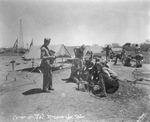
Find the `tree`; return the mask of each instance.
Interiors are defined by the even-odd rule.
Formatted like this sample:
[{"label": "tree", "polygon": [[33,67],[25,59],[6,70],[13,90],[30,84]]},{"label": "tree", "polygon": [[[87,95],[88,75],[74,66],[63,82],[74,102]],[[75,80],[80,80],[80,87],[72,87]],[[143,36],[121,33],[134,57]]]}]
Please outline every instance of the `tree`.
[{"label": "tree", "polygon": [[141,50],[147,52],[150,47],[150,44],[146,43],[142,43],[144,44],[141,44]]},{"label": "tree", "polygon": [[131,45],[131,43],[126,43],[122,46],[126,46],[130,47]]},{"label": "tree", "polygon": [[131,43],[125,43],[123,46],[124,49],[125,47],[125,50],[130,51],[131,51]]},{"label": "tree", "polygon": [[150,44],[150,40],[148,39],[146,39],[145,43]]}]

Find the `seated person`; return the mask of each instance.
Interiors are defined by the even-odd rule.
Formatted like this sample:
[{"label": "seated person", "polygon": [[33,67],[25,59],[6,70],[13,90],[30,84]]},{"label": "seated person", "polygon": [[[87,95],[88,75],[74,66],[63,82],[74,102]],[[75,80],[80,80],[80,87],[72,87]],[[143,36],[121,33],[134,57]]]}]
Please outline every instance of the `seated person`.
[{"label": "seated person", "polygon": [[83,59],[88,60],[92,61],[93,57],[93,52],[89,50],[88,50],[85,55],[85,58]]},{"label": "seated person", "polygon": [[93,66],[94,65],[92,61],[93,57],[93,52],[91,51],[87,51],[86,55],[87,54],[89,55],[85,56],[84,61],[86,69],[87,70],[91,70]]},{"label": "seated person", "polygon": [[75,61],[74,62],[71,68],[71,72],[70,76],[68,80],[72,82],[77,83],[78,87],[77,90],[79,90],[79,86],[80,84],[84,85],[84,89],[90,91],[92,90],[89,90],[93,88],[89,87],[90,81],[91,81],[90,77],[89,70],[92,66],[92,62],[88,62],[89,66],[88,64],[88,67],[84,66],[86,65],[86,62],[85,65],[84,64],[82,68],[80,64],[81,62],[81,60],[77,58],[73,60]]},{"label": "seated person", "polygon": [[119,53],[115,55],[115,60],[114,65],[116,65],[119,58],[121,61],[122,56],[121,53]]},{"label": "seated person", "polygon": [[100,62],[96,64],[98,79],[98,85],[99,85],[101,90],[99,94],[97,95],[100,97],[106,97],[107,93],[113,93],[117,91],[119,87],[118,76],[113,70],[108,67],[107,63],[103,62]]},{"label": "seated person", "polygon": [[115,56],[115,54],[112,50],[110,53],[110,57],[109,55],[110,59],[113,59]]},{"label": "seated person", "polygon": [[87,81],[88,83],[88,84],[92,85],[93,84],[92,79],[92,67],[94,66],[94,62],[93,64],[92,60],[85,60],[84,67],[85,65],[85,68],[82,75],[83,80]]},{"label": "seated person", "polygon": [[95,85],[97,84],[99,75],[97,74],[99,74],[97,68],[97,62],[98,64],[100,62],[100,58],[96,58],[95,60],[95,64],[93,66],[91,71],[92,75],[92,79]]},{"label": "seated person", "polygon": [[133,58],[131,55],[128,55],[125,60],[124,65],[125,66],[132,66],[131,62]]},{"label": "seated person", "polygon": [[140,45],[136,44],[135,47],[135,54],[139,54],[137,53],[142,52]]},{"label": "seated person", "polygon": [[138,67],[142,67],[143,60],[143,56],[140,52],[140,51],[135,55],[134,59],[136,60],[136,65],[137,69]]},{"label": "seated person", "polygon": [[81,47],[74,48],[75,58],[78,58],[83,60],[84,53],[85,47],[83,44]]},{"label": "seated person", "polygon": [[74,77],[78,77],[81,73],[84,67],[82,64],[81,60],[77,58],[75,58],[72,63],[71,69],[71,73],[69,78],[65,79],[61,79],[63,80],[67,80],[68,82]]}]

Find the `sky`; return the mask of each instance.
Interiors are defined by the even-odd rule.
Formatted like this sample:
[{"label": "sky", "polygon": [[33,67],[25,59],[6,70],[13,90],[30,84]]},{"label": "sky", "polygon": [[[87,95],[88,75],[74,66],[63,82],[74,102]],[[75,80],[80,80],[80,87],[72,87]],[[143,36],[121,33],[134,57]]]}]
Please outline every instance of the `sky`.
[{"label": "sky", "polygon": [[[150,3],[148,0],[93,0],[32,0],[0,0],[0,47],[12,47],[18,37],[20,42],[24,43],[24,47],[26,47],[31,43],[32,38],[34,45],[42,45],[45,38],[51,38],[51,44],[63,44],[67,46],[75,46],[84,44],[87,45],[92,45],[97,44],[101,46],[108,44],[114,43],[118,43],[122,45],[128,42],[133,43],[143,43],[146,39],[150,39]],[[21,34],[20,27],[22,24],[22,34]],[[23,42],[20,38],[20,34],[23,38]],[[20,19],[23,20],[20,25]]]}]

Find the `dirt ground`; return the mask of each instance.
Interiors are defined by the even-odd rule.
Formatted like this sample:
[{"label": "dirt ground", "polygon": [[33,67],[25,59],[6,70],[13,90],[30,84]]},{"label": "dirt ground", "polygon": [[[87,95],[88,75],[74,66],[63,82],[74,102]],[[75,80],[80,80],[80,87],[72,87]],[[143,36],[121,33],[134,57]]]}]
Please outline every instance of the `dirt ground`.
[{"label": "dirt ground", "polygon": [[[109,94],[106,98],[102,98],[96,97],[92,94],[83,90],[81,85],[81,91],[76,91],[77,85],[73,83],[67,83],[61,79],[69,77],[70,73],[70,68],[65,69],[56,71],[53,72],[53,85],[55,90],[50,93],[44,93],[41,91],[42,85],[42,73],[36,73],[17,71],[16,70],[31,67],[31,61],[23,61],[18,58],[17,62],[21,63],[15,66],[15,70],[16,71],[12,71],[12,67],[10,63],[11,59],[17,59],[16,57],[1,56],[0,59],[0,109],[1,107],[0,116],[0,121],[3,122],[138,122],[150,122],[150,81],[139,82],[139,84],[133,85],[129,83],[123,82],[121,86],[118,91],[114,94]],[[132,73],[136,68],[126,67],[122,66],[120,62],[118,62],[118,65],[114,65],[111,61],[109,64],[112,69],[121,77],[119,78],[123,80],[125,79],[134,80]],[[143,67],[138,69],[140,73],[137,77],[144,77],[150,80],[149,70],[150,72],[150,64],[144,64]]]}]

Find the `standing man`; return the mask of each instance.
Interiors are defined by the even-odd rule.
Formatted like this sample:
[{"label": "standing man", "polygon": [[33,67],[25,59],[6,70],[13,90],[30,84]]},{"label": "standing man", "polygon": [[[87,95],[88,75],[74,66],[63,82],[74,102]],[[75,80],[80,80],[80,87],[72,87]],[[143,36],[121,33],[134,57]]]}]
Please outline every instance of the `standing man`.
[{"label": "standing man", "polygon": [[124,63],[126,59],[126,52],[125,48],[122,48],[122,50],[118,55],[117,53],[115,57],[116,57],[114,64],[115,66],[116,64],[118,59],[120,59],[122,63]]},{"label": "standing man", "polygon": [[50,43],[51,39],[49,38],[44,38],[44,43],[41,48],[41,60],[42,58],[41,65],[40,65],[43,75],[43,92],[51,92],[48,90],[54,90],[52,87],[52,66],[53,62],[56,58],[56,56],[50,54],[51,51],[49,50],[48,46]]},{"label": "standing man", "polygon": [[106,50],[106,62],[108,62],[110,53],[110,51],[112,51],[111,47],[108,45],[107,46],[105,50]]},{"label": "standing man", "polygon": [[123,46],[121,53],[122,57],[121,60],[122,62],[125,61],[127,53],[127,52]]}]

